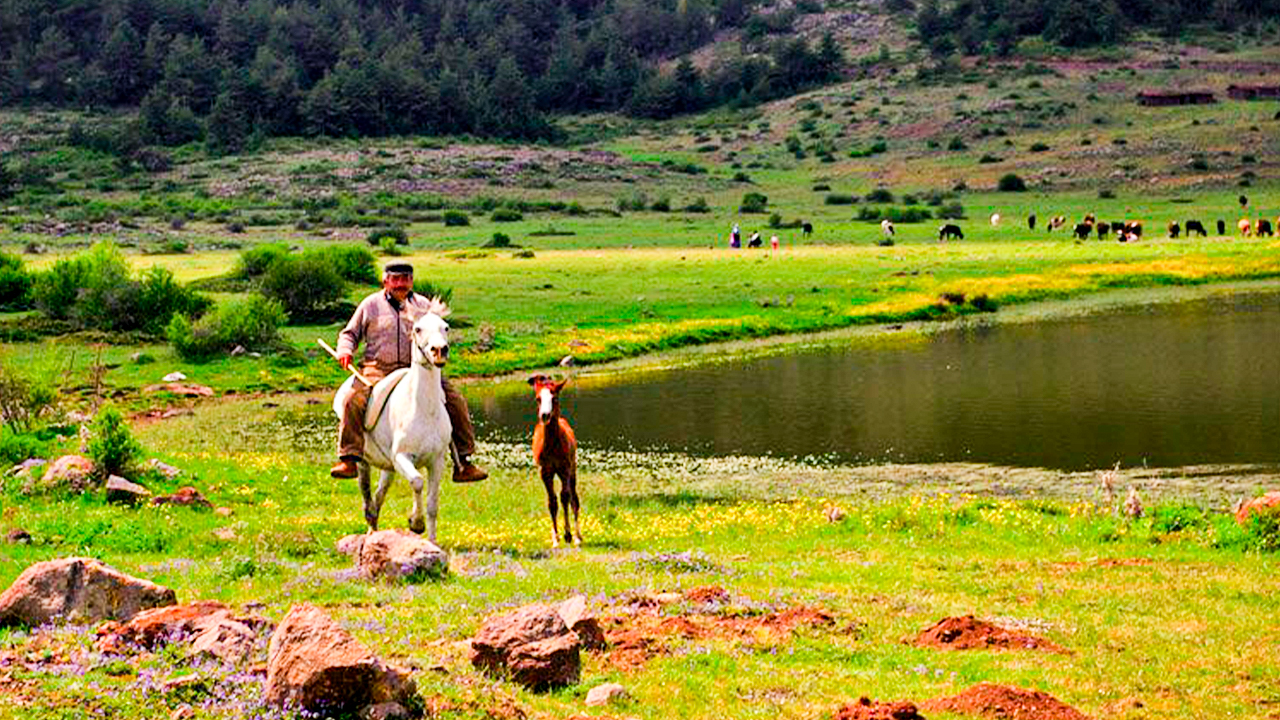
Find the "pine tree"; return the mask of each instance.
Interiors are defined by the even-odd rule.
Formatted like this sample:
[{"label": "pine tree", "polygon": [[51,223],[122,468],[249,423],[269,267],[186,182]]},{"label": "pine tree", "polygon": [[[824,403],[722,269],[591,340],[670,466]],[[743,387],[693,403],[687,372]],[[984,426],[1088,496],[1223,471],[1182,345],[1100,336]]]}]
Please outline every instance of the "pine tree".
[{"label": "pine tree", "polygon": [[143,55],[142,39],[132,25],[126,20],[116,25],[102,50],[101,65],[112,90],[105,101],[114,104],[135,104],[140,98],[140,93],[143,87],[145,59]]}]

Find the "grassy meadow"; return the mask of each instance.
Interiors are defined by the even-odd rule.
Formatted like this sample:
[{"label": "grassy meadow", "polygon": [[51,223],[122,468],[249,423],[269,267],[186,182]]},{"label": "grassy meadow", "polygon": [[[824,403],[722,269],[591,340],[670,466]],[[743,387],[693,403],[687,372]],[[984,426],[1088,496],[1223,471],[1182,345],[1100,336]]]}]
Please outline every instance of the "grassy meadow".
[{"label": "grassy meadow", "polygon": [[[296,353],[182,362],[163,338],[83,332],[41,337],[32,311],[0,314],[0,365],[61,389],[62,410],[88,410],[108,398],[134,413],[133,431],[148,453],[187,471],[178,481],[151,480],[157,493],[191,483],[230,515],[171,507],[131,509],[105,505],[99,496],[24,495],[9,477],[0,489],[0,530],[26,529],[31,544],[0,544],[0,588],[34,561],[81,554],[177,589],[180,601],[219,600],[279,620],[296,601],[322,604],[380,656],[411,668],[433,718],[825,718],[860,696],[917,701],[956,693],[981,680],[1042,689],[1097,719],[1276,717],[1280,669],[1277,663],[1275,529],[1236,527],[1220,494],[1174,472],[1139,520],[1122,516],[1091,473],[1068,478],[1029,468],[811,466],[763,458],[693,458],[678,454],[582,453],[583,548],[552,551],[543,495],[525,446],[483,441],[479,460],[493,475],[480,485],[443,487],[439,543],[452,554],[448,577],[418,584],[359,580],[333,542],[363,529],[356,485],[327,477],[334,439],[327,394],[345,375],[313,342],[333,338],[341,323],[283,327]],[[574,141],[563,147],[490,144],[464,138],[272,139],[239,157],[216,157],[197,144],[167,150],[170,168],[125,171],[111,155],[65,141],[69,127],[96,117],[36,110],[0,113],[0,149],[45,172],[42,180],[0,204],[0,247],[36,270],[106,239],[122,246],[133,268],[166,267],[182,282],[212,283],[232,272],[241,251],[271,242],[302,248],[360,245],[378,228],[403,228],[410,243],[391,250],[454,295],[453,378],[492,378],[554,365],[568,354],[581,366],[621,361],[643,370],[662,352],[685,349],[701,360],[790,337],[856,327],[1036,314],[1043,301],[1143,304],[1168,286],[1274,287],[1280,275],[1280,239],[1239,236],[1236,219],[1280,218],[1278,103],[1225,101],[1227,82],[1280,82],[1276,49],[1234,35],[1206,48],[1139,38],[1122,49],[984,63],[964,61],[933,78],[896,36],[883,58],[865,52],[846,82],[769,105],[655,122],[597,116],[564,120]],[[124,658],[94,652],[91,627],[0,628],[0,718],[280,718],[258,703],[265,644],[245,669],[189,662],[179,647]],[[730,600],[709,605],[683,598],[652,612],[698,625],[700,633],[654,633],[642,663],[613,651],[586,655],[581,685],[541,695],[475,673],[458,647],[490,613],[584,593],[596,614],[627,629],[640,598],[709,586],[726,589]],[[943,617],[970,613],[1047,637],[1070,652],[929,650],[903,642]],[[1210,86],[1223,102],[1197,107],[1141,108],[1132,99],[1140,88]],[[1140,242],[1071,238],[1068,227],[1091,212],[1103,221],[1142,220]],[[220,397],[197,402],[145,389],[176,369]],[[622,683],[634,699],[604,710],[584,708],[586,690],[609,679]],[[892,245],[884,245],[876,212],[929,211],[929,220],[897,223]],[[821,610],[832,622],[777,628],[766,620],[799,607]],[[399,484],[384,509],[384,527],[403,527],[409,499]],[[731,224],[763,234],[766,249],[728,249]],[[1166,224],[1200,219],[1209,238],[1168,238]],[[1028,184],[1025,192],[998,192],[999,178],[1013,172]],[[965,239],[938,243],[939,223],[958,222]],[[739,212],[748,192],[767,196],[763,213]],[[992,491],[1013,476],[1025,490],[1014,497]],[[158,421],[153,415],[178,404],[194,412]],[[194,672],[204,679],[193,688],[165,684]],[[52,454],[75,451],[79,438],[55,440]],[[215,284],[216,303],[244,295]],[[1068,229],[1045,232],[1053,215],[1066,216]],[[1121,473],[1119,495],[1139,477]],[[936,217],[958,203],[961,219]],[[512,247],[486,247],[501,232]],[[374,289],[350,286],[352,301]]]}]

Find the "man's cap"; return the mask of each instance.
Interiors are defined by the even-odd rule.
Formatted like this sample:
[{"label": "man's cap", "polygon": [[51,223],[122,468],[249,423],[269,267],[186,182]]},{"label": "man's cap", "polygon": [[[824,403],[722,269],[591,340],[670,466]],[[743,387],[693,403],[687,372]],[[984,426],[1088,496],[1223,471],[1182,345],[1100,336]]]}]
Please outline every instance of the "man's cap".
[{"label": "man's cap", "polygon": [[413,268],[411,264],[403,261],[387,263],[384,267],[384,274],[413,274]]}]

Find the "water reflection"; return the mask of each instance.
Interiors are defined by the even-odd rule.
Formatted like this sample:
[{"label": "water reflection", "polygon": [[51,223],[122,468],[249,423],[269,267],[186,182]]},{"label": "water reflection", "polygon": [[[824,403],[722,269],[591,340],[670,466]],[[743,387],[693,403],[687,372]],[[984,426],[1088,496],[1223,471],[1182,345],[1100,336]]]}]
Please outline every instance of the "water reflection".
[{"label": "water reflection", "polygon": [[[1215,463],[1279,463],[1280,452],[1280,295],[1258,295],[1133,310],[1117,314],[1031,324],[975,327],[942,333],[924,342],[895,347],[853,347],[734,362],[640,378],[626,385],[576,387],[564,396],[564,409],[584,443],[618,449],[679,449],[697,453],[802,456],[823,455],[849,462],[973,461],[1066,469],[1100,468],[1111,464],[1169,466]],[[485,429],[510,437],[526,437],[534,419],[532,399],[517,396],[476,398],[475,408]]]}]

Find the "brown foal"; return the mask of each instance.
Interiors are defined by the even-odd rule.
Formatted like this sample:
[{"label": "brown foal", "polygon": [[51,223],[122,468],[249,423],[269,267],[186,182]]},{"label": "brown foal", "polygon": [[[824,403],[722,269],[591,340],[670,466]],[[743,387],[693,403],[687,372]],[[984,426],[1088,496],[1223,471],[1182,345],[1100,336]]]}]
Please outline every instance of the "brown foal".
[{"label": "brown foal", "polygon": [[[581,544],[581,533],[579,527],[579,500],[576,485],[576,438],[568,421],[561,416],[559,395],[568,380],[557,381],[544,375],[535,375],[527,381],[533,388],[539,409],[537,425],[534,430],[532,443],[534,459],[539,468],[546,493],[552,528],[552,546],[558,548],[560,535],[557,520],[557,498],[553,479],[558,475],[562,481],[558,504],[564,511],[564,541]],[[569,520],[570,508],[573,514],[572,535]]]}]

